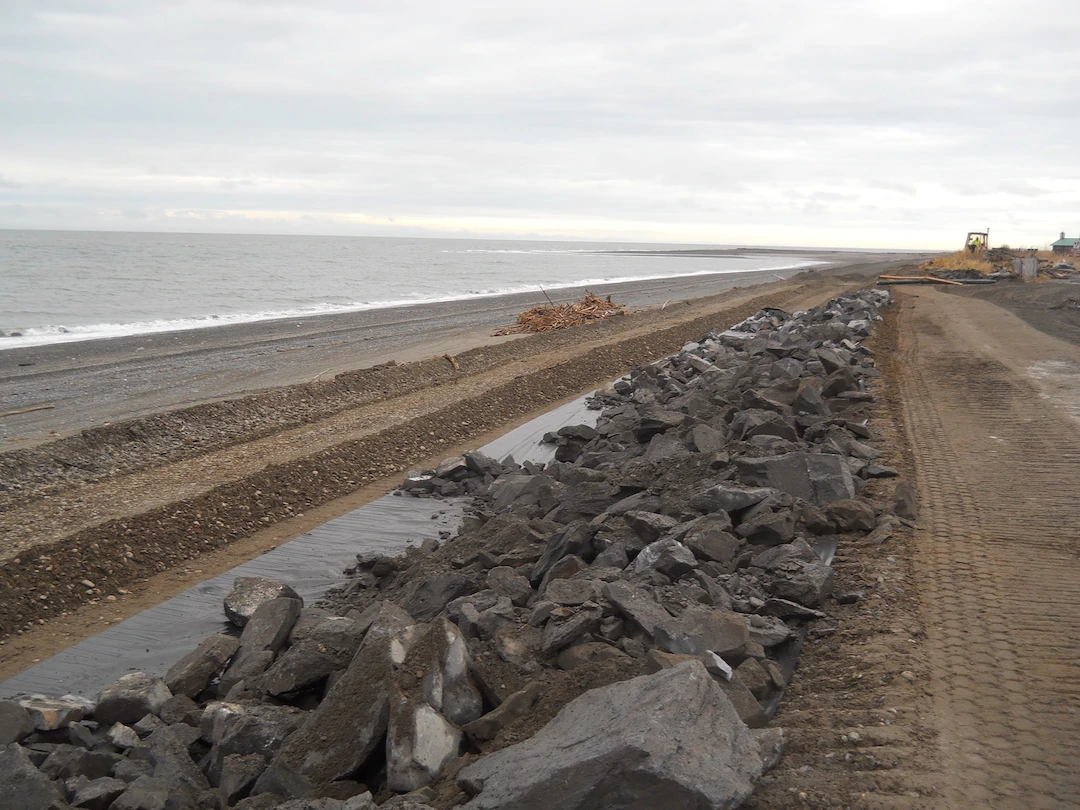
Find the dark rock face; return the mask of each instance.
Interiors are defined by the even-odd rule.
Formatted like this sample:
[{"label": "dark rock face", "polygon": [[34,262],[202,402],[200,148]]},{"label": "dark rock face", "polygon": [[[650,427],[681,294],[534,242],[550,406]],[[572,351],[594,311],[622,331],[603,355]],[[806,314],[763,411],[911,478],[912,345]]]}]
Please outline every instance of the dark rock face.
[{"label": "dark rock face", "polygon": [[498,810],[502,808],[557,807],[566,810],[627,806],[630,794],[636,807],[737,807],[748,795],[764,768],[757,744],[700,662],[688,662],[672,669],[591,691],[568,704],[553,721],[527,741],[483,758],[462,770],[458,780],[476,797],[465,806],[471,810]]},{"label": "dark rock face", "polygon": [[35,726],[27,709],[12,701],[0,701],[0,746],[22,741],[34,730]]},{"label": "dark rock face", "polygon": [[233,637],[220,634],[208,637],[194,650],[171,667],[166,674],[165,682],[173,694],[184,695],[194,698],[208,686],[211,680],[221,672],[240,646],[240,640]]},{"label": "dark rock face", "polygon": [[300,729],[288,739],[273,762],[256,784],[255,793],[273,792],[284,796],[301,797],[309,795],[315,787],[348,777],[357,771],[381,742],[387,730],[390,713],[391,683],[393,672],[392,644],[401,644],[409,625],[401,627],[402,619],[392,616],[372,624],[361,647],[345,672]]},{"label": "dark rock face", "polygon": [[283,647],[302,607],[301,600],[281,597],[264,602],[251,615],[240,638],[239,647],[230,664],[222,676],[218,688],[219,695],[225,696],[238,683],[246,679],[254,681],[270,666],[279,650]]},{"label": "dark rock face", "polygon": [[7,810],[60,810],[65,806],[58,785],[43,773],[38,770],[22,748],[12,743],[0,750],[0,805]]},{"label": "dark rock face", "polygon": [[165,702],[171,698],[172,694],[163,679],[148,677],[145,673],[137,672],[122,677],[117,682],[101,691],[94,715],[99,722],[108,724],[119,723],[134,723],[148,714],[156,714]]},{"label": "dark rock face", "polygon": [[841,456],[796,452],[768,458],[743,458],[736,461],[741,479],[746,483],[756,486],[768,486],[788,493],[795,497],[817,504],[825,504],[837,500],[854,498],[856,493],[851,473]]},{"label": "dark rock face", "polygon": [[224,605],[226,615],[237,627],[244,627],[255,612],[263,603],[280,598],[287,598],[302,601],[293,589],[285,583],[273,580],[255,577],[242,577],[235,580],[233,588],[225,598]]},{"label": "dark rock face", "polygon": [[464,576],[453,574],[445,574],[417,584],[405,598],[402,605],[411,616],[418,621],[426,621],[436,616],[443,611],[448,603],[454,599],[478,590],[476,583]]}]

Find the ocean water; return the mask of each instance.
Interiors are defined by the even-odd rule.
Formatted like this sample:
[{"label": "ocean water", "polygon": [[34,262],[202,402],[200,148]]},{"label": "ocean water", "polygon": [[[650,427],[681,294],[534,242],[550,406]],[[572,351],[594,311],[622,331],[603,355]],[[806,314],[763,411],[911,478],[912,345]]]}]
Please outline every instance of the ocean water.
[{"label": "ocean water", "polygon": [[0,349],[247,322],[406,305],[620,281],[809,266],[816,262],[798,257],[744,254],[730,257],[670,256],[657,251],[710,246],[406,238],[22,231],[0,230]]}]

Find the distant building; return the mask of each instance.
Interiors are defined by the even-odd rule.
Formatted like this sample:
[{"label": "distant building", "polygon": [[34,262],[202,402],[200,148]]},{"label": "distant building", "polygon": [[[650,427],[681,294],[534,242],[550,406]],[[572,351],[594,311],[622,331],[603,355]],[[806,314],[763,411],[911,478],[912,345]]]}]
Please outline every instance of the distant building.
[{"label": "distant building", "polygon": [[1061,232],[1061,238],[1050,245],[1053,252],[1055,253],[1068,254],[1080,245],[1080,239],[1076,238],[1066,238],[1065,232]]}]

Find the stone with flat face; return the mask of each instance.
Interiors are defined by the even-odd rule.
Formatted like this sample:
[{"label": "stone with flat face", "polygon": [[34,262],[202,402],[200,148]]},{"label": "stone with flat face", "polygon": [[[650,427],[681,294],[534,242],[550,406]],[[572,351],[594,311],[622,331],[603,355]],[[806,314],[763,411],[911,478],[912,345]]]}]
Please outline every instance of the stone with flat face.
[{"label": "stone with flat face", "polygon": [[465,807],[469,810],[502,810],[506,808],[551,807],[563,810],[591,810],[602,807],[674,807],[735,808],[749,796],[764,767],[758,745],[712,677],[699,661],[689,661],[673,668],[590,691],[566,705],[554,719],[530,739],[480,759],[461,771],[459,781],[474,797]]}]

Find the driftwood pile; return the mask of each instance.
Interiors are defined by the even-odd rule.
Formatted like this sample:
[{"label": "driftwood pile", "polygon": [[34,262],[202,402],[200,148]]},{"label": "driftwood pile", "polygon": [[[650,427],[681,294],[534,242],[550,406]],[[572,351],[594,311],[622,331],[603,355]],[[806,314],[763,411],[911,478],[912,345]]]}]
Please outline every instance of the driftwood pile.
[{"label": "driftwood pile", "polygon": [[578,303],[534,307],[520,314],[515,324],[500,329],[494,333],[496,336],[529,333],[541,333],[597,321],[615,315],[625,315],[625,305],[612,303],[610,296],[602,298],[588,292]]}]

